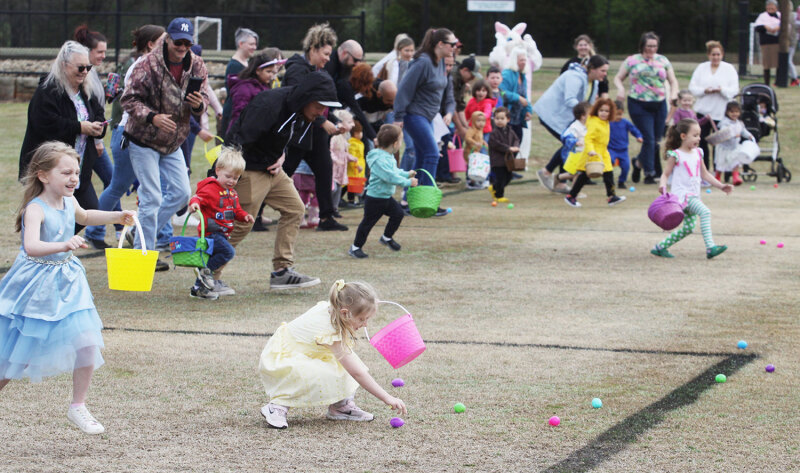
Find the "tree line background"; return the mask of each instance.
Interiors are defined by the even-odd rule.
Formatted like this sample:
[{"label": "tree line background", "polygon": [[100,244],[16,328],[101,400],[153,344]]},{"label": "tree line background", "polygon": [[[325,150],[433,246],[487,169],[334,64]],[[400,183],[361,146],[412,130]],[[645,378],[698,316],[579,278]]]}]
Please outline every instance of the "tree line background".
[{"label": "tree line background", "polygon": [[[260,46],[275,46],[285,49],[297,49],[306,30],[310,25],[333,15],[353,15],[353,18],[330,18],[330,23],[337,31],[341,40],[348,38],[360,39],[362,25],[358,16],[364,11],[364,40],[367,51],[388,51],[395,35],[405,31],[418,41],[427,26],[443,26],[452,29],[464,44],[464,52],[488,53],[494,45],[494,21],[499,20],[511,26],[524,21],[544,56],[567,56],[572,54],[572,39],[585,32],[594,38],[599,53],[620,57],[636,50],[640,33],[655,30],[662,38],[661,53],[691,53],[703,51],[707,39],[719,39],[731,50],[736,50],[739,19],[738,0],[517,0],[515,13],[467,13],[467,0],[115,0],[0,0],[0,47],[58,47],[77,25],[85,22],[108,37],[110,49],[115,47],[117,25],[121,31],[120,40],[123,47],[129,47],[131,30],[144,23],[166,24],[174,16],[221,16],[223,20],[223,49],[234,49],[233,34],[238,26],[250,27],[261,35]],[[752,17],[764,9],[763,0],[750,0],[748,8]],[[207,32],[200,38],[207,48],[212,47],[216,35]],[[118,10],[123,12],[118,24],[116,14]],[[290,15],[314,15],[299,18]]]}]

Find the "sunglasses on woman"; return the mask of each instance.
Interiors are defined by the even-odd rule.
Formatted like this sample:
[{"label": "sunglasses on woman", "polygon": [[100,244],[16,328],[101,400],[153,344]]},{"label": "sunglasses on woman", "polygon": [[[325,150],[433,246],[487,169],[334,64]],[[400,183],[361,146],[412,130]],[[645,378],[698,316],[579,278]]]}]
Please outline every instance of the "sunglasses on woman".
[{"label": "sunglasses on woman", "polygon": [[75,65],[79,73],[88,72],[92,69],[93,66],[91,65]]}]

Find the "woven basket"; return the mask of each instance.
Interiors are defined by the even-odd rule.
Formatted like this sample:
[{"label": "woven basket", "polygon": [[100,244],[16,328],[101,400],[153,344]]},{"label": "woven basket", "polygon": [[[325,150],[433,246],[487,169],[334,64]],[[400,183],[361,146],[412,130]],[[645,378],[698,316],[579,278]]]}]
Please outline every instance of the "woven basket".
[{"label": "woven basket", "polygon": [[180,236],[174,236],[170,238],[170,247],[174,265],[176,266],[205,268],[213,251],[213,240],[209,240],[205,239],[204,217],[198,210],[201,224],[201,232],[200,237],[189,237],[185,236],[186,227],[192,213],[188,213],[183,226]]},{"label": "woven basket", "polygon": [[408,189],[407,198],[410,213],[417,218],[427,218],[433,216],[437,211],[442,198],[442,191],[436,186],[435,181],[428,171],[424,169],[419,169],[426,174],[427,174],[433,184],[429,186],[419,185]]},{"label": "woven basket", "polygon": [[656,198],[652,203],[648,209],[648,217],[657,225],[664,230],[668,231],[672,230],[680,225],[684,218],[684,213],[683,208],[678,199],[674,194],[666,193]]},{"label": "woven basket", "polygon": [[590,178],[597,178],[601,177],[604,171],[604,163],[601,161],[587,161],[585,168],[587,176]]}]

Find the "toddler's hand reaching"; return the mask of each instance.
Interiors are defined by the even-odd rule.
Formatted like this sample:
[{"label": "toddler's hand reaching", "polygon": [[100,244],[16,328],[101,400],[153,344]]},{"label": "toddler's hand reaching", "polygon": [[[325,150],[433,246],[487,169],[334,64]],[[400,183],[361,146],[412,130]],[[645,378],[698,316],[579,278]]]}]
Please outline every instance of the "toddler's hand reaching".
[{"label": "toddler's hand reaching", "polygon": [[398,410],[401,415],[407,415],[407,411],[406,407],[404,403],[401,399],[390,396],[386,403],[393,410]]},{"label": "toddler's hand reaching", "polygon": [[411,187],[416,187],[418,185],[418,181],[417,178],[412,177],[410,180],[411,182]]},{"label": "toddler's hand reaching", "polygon": [[408,177],[411,178],[415,176],[416,176],[416,170],[409,170],[408,173]]},{"label": "toddler's hand reaching", "polygon": [[729,183],[727,184],[725,184],[720,188],[724,193],[729,194],[733,191],[733,185]]},{"label": "toddler's hand reaching", "polygon": [[638,143],[642,143],[643,142],[643,138],[636,138],[636,140]]},{"label": "toddler's hand reaching", "polygon": [[196,203],[192,203],[189,205],[189,209],[193,212],[197,212],[200,209],[199,204],[195,202]]},{"label": "toddler's hand reaching", "polygon": [[248,214],[245,218],[245,222],[248,223],[254,223],[255,221],[254,217],[252,215]]},{"label": "toddler's hand reaching", "polygon": [[88,248],[88,246],[85,242],[84,238],[79,235],[75,235],[65,242],[66,250],[67,251],[75,250],[79,248]]}]

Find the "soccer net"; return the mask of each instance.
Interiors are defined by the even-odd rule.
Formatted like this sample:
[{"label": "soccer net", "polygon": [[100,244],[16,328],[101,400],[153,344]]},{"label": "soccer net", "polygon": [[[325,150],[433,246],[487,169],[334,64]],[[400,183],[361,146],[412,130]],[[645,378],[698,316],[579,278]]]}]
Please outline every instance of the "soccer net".
[{"label": "soccer net", "polygon": [[199,44],[199,36],[209,28],[215,25],[217,30],[216,39],[216,49],[217,51],[221,50],[222,34],[222,19],[200,16],[196,16],[194,20],[194,43]]}]

